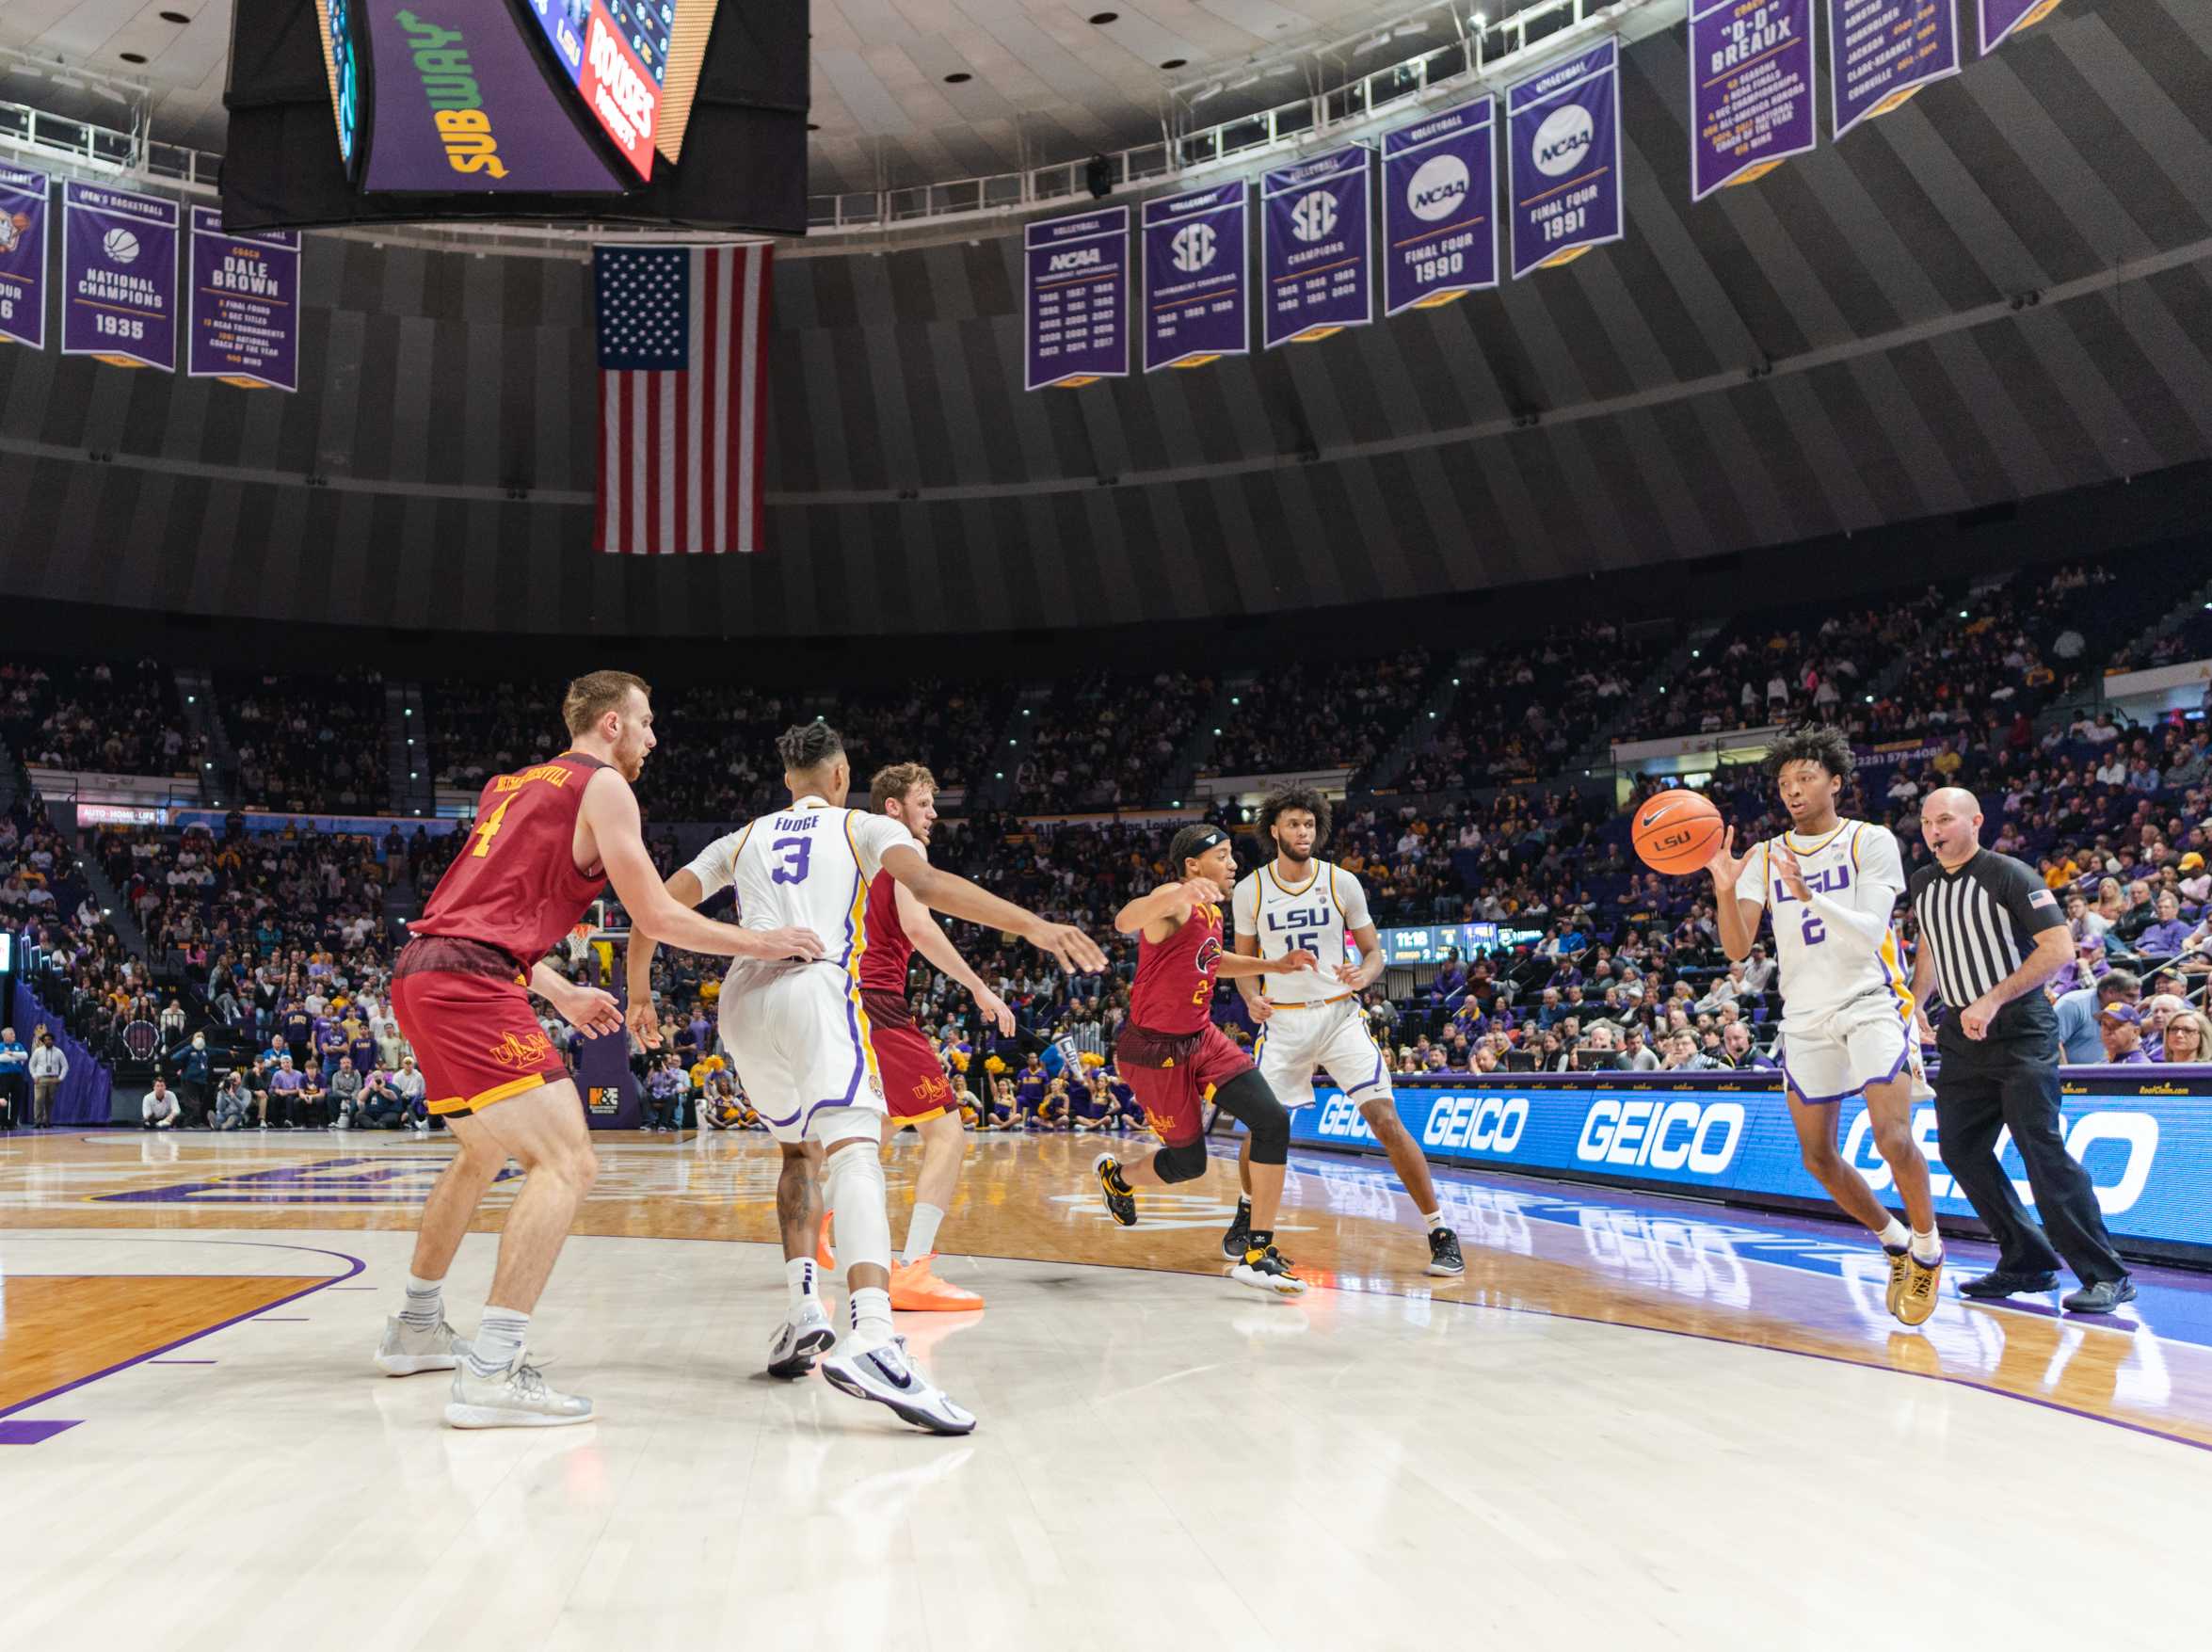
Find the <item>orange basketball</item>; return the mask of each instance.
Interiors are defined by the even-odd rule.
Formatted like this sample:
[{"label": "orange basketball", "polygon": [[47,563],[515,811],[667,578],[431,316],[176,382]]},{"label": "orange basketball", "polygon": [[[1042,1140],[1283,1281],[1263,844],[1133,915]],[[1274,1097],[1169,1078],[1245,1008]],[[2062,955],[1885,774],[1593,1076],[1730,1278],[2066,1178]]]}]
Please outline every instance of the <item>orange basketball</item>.
[{"label": "orange basketball", "polygon": [[1639,808],[1632,826],[1635,850],[1647,866],[1663,874],[1683,875],[1702,871],[1724,840],[1725,827],[1717,807],[1705,794],[1686,789],[1657,794]]}]

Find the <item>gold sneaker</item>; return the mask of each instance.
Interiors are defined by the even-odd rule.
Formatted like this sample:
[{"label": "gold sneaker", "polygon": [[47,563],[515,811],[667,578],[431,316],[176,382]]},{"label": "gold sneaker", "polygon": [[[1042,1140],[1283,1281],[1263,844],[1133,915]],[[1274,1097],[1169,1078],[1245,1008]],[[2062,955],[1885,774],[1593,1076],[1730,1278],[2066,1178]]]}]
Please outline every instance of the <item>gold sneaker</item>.
[{"label": "gold sneaker", "polygon": [[1922,1326],[1932,1314],[1939,1300],[1944,1259],[1941,1256],[1931,1263],[1922,1263],[1908,1251],[1906,1258],[1906,1277],[1893,1310],[1899,1321],[1909,1326]]},{"label": "gold sneaker", "polygon": [[1907,1282],[1910,1261],[1909,1247],[1891,1252],[1884,1246],[1884,1254],[1889,1269],[1889,1279],[1885,1294],[1885,1308],[1894,1317],[1899,1317],[1899,1301]]}]

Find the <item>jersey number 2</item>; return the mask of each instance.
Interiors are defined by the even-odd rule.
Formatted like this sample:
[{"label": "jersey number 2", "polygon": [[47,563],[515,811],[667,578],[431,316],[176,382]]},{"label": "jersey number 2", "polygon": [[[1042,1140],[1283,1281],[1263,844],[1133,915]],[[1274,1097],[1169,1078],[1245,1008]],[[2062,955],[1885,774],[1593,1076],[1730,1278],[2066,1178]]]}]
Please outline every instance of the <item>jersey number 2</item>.
[{"label": "jersey number 2", "polygon": [[1809,910],[1803,914],[1801,937],[1803,943],[1808,946],[1820,944],[1825,938],[1825,926],[1815,914]]}]

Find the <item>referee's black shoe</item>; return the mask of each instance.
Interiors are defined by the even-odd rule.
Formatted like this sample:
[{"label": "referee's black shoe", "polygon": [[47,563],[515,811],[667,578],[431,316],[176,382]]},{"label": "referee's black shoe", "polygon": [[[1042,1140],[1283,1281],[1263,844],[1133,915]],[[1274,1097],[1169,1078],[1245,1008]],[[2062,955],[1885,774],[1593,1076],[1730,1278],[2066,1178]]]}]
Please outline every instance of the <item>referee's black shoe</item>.
[{"label": "referee's black shoe", "polygon": [[2098,1314],[2112,1312],[2119,1305],[2135,1300],[2137,1291],[2134,1282],[2125,1275],[2116,1279],[2097,1281],[2062,1298],[2062,1307],[2070,1313]]},{"label": "referee's black shoe", "polygon": [[2056,1289],[2060,1278],[2056,1273],[2029,1273],[1996,1270],[1963,1283],[1959,1288],[1961,1295],[1980,1299],[1996,1299],[2017,1294],[2042,1294]]}]

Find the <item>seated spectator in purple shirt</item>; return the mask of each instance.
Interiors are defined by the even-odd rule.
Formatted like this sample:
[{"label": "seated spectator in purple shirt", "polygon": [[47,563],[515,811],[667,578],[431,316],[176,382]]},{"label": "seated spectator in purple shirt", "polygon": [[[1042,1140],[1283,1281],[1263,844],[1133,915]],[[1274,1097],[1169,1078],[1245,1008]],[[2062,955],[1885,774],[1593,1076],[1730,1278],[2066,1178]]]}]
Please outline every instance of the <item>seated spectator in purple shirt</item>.
[{"label": "seated spectator in purple shirt", "polygon": [[2179,900],[2175,891],[2160,891],[2156,900],[2156,920],[2141,931],[2136,941],[2137,950],[2146,958],[2164,959],[2177,955],[2187,944],[2192,927],[2181,920]]},{"label": "seated spectator in purple shirt", "polygon": [[2055,996],[2091,986],[2109,970],[2102,940],[2082,940],[2077,946],[2075,960],[2060,970],[2047,989]]},{"label": "seated spectator in purple shirt", "polygon": [[2103,1062],[2108,1065],[2147,1064],[2151,1058],[2142,1047],[2140,1018],[2136,1006],[2124,1002],[2113,1002],[2103,1007],[2099,1018],[2099,1033],[2103,1047]]},{"label": "seated spectator in purple shirt", "polygon": [[281,1058],[277,1071],[270,1075],[268,1086],[269,1096],[268,1115],[277,1125],[297,1128],[297,1112],[306,1082],[304,1073],[297,1068],[290,1055]]}]

